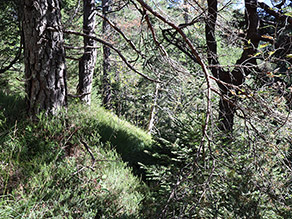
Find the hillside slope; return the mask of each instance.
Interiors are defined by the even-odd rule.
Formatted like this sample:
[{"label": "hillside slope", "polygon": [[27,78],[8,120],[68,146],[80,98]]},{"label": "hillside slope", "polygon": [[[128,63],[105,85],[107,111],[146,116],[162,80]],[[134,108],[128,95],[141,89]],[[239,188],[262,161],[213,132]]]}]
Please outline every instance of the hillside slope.
[{"label": "hillside slope", "polygon": [[[14,118],[9,120],[9,109],[3,111],[1,118],[0,137],[0,218],[45,218],[49,217],[72,218],[139,218],[139,211],[148,191],[147,187],[134,175],[132,170],[124,161],[137,168],[138,162],[147,163],[151,162],[151,157],[144,151],[151,149],[152,139],[148,134],[103,109],[96,106],[89,108],[78,105],[70,106],[67,113],[62,113],[55,119],[40,115],[37,121],[26,120],[19,122]],[[1,107],[3,109],[7,108],[3,101]]]}]

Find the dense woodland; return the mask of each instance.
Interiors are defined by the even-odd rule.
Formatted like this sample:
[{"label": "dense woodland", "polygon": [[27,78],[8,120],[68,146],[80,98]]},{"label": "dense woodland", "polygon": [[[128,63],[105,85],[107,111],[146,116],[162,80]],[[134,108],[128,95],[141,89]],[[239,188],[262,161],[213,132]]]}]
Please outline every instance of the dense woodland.
[{"label": "dense woodland", "polygon": [[290,113],[292,106],[292,1],[288,0],[225,0],[6,0],[0,0],[0,7],[0,168],[0,218],[241,218],[292,218],[292,117]]}]

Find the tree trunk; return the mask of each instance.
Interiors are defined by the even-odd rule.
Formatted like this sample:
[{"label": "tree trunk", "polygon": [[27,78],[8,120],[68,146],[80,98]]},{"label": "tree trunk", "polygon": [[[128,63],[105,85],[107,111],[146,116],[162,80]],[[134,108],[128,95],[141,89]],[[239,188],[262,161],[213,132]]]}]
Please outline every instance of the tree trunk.
[{"label": "tree trunk", "polygon": [[158,83],[156,83],[155,92],[154,91],[153,106],[152,104],[150,115],[148,127],[147,129],[149,134],[151,134],[153,130],[154,126],[155,119],[157,108],[158,98],[159,94],[160,84]]},{"label": "tree trunk", "polygon": [[[84,53],[79,62],[79,78],[78,91],[77,91],[80,96],[80,100],[89,105],[91,104],[91,96],[93,77],[97,56],[97,52],[96,45],[96,41],[89,37],[84,37]],[[84,34],[91,36],[95,35],[96,19],[96,5],[95,0],[83,0],[84,13],[83,16],[83,30]]]},{"label": "tree trunk", "polygon": [[[210,66],[216,66],[211,69],[212,73],[216,78],[221,80],[217,83],[220,89],[221,95],[219,105],[219,129],[225,133],[228,134],[232,133],[234,121],[234,116],[236,109],[236,97],[230,93],[230,89],[226,83],[231,85],[238,86],[244,82],[245,76],[249,74],[256,65],[256,59],[254,56],[257,50],[259,44],[260,38],[258,31],[258,26],[259,22],[257,12],[257,0],[245,0],[246,15],[245,15],[247,30],[246,35],[245,46],[240,59],[236,63],[239,67],[241,64],[244,68],[238,67],[234,68],[233,72],[228,72],[221,68],[220,65],[217,54],[217,46],[215,34],[215,29],[217,18],[217,12],[218,14],[217,5],[217,0],[208,0],[208,18],[206,24],[205,32],[206,36],[208,52],[208,61]],[[220,81],[224,82],[225,83],[220,83]]]},{"label": "tree trunk", "polygon": [[234,121],[235,106],[231,103],[225,100],[221,96],[219,103],[219,126],[218,126],[221,131],[223,131],[228,134],[228,133],[232,132]]},{"label": "tree trunk", "polygon": [[183,15],[185,24],[187,24],[189,21],[189,17],[188,13],[189,13],[187,0],[184,0],[183,5],[183,11],[184,11]]},{"label": "tree trunk", "polygon": [[60,107],[66,106],[67,100],[66,72],[65,61],[65,54],[63,44],[63,35],[61,21],[60,6],[58,0],[26,0],[22,2],[23,6],[23,22],[22,22],[24,41],[25,70],[26,84],[26,89],[28,104],[28,110],[30,115],[35,115],[44,109],[46,113],[55,114]]},{"label": "tree trunk", "polygon": [[[103,78],[102,82],[103,90],[103,104],[105,108],[110,109],[112,108],[112,88],[110,82],[110,74],[109,76],[110,70],[110,54],[111,54],[110,50],[111,49],[104,45],[103,46]],[[112,11],[111,10],[111,0],[102,0],[102,7],[103,17],[107,17],[108,12]],[[109,34],[110,26],[106,20],[103,20],[103,24],[102,28],[103,34],[109,36]]]}]

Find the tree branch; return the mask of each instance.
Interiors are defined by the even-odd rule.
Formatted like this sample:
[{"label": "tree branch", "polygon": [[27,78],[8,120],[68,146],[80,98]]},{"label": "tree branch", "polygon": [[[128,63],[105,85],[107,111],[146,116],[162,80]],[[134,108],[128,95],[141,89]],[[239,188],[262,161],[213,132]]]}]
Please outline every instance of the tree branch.
[{"label": "tree branch", "polygon": [[7,71],[8,70],[19,60],[22,53],[23,45],[23,37],[21,36],[20,42],[20,46],[18,51],[14,58],[9,64],[9,65],[1,69],[0,70],[0,74],[1,74]]},{"label": "tree branch", "polygon": [[[72,30],[64,30],[63,32],[68,34],[72,34],[85,37],[89,37],[101,43],[114,50],[120,57],[127,66],[133,71],[144,78],[152,82],[161,83],[160,81],[153,79],[146,75],[140,72],[133,67],[127,60],[120,51],[111,44],[110,43],[95,36],[93,36],[82,33]],[[50,28],[50,30],[55,30],[52,28]]]},{"label": "tree branch", "polygon": [[123,31],[110,21],[109,19],[102,15],[98,13],[97,12],[97,16],[101,17],[103,19],[115,30],[121,35],[130,46],[133,50],[143,57],[145,56],[141,53],[142,52],[138,50],[134,44],[123,32]]},{"label": "tree branch", "polygon": [[190,50],[192,54],[193,54],[200,65],[204,73],[205,78],[207,85],[207,95],[206,93],[207,99],[206,116],[202,130],[203,136],[202,134],[201,142],[199,151],[203,148],[202,154],[203,152],[203,158],[204,156],[204,139],[207,139],[208,143],[210,144],[210,143],[207,131],[208,131],[208,127],[211,114],[211,86],[209,76],[210,78],[209,73],[207,67],[200,56],[198,52],[192,43],[186,35],[181,28],[165,18],[155,11],[148,5],[142,0],[137,0],[144,9],[148,11],[164,23],[167,24],[178,32],[186,43]]},{"label": "tree branch", "polygon": [[292,22],[292,17],[284,15],[281,13],[277,11],[272,9],[266,4],[262,2],[259,2],[258,5],[269,14],[273,16],[278,20],[286,22],[288,22],[291,26]]}]

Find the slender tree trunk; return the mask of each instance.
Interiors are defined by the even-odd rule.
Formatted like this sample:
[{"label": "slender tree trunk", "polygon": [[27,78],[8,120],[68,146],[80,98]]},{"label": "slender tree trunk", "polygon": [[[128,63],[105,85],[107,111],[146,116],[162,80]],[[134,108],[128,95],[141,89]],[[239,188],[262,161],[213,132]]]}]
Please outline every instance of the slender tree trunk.
[{"label": "slender tree trunk", "polygon": [[156,83],[155,91],[154,93],[153,104],[151,109],[149,122],[148,127],[148,133],[151,133],[153,131],[155,119],[157,109],[157,105],[159,93],[160,85],[159,83]]},{"label": "slender tree trunk", "polygon": [[[213,66],[220,65],[217,54],[217,45],[216,41],[215,30],[217,18],[218,9],[217,8],[217,0],[208,0],[208,19],[206,23],[205,33],[206,35],[208,51],[208,60],[209,64]],[[235,109],[234,105],[224,99],[231,96],[228,91],[228,87],[220,83],[218,83],[221,93],[219,104],[219,129],[226,133],[232,132]],[[213,75],[217,78],[227,83],[231,83],[230,73],[225,71],[221,68],[217,67],[211,69]]]},{"label": "slender tree trunk", "polygon": [[66,71],[65,62],[65,54],[63,44],[63,35],[61,21],[60,6],[58,0],[25,0],[22,2],[23,10],[23,22],[22,22],[24,42],[25,69],[26,85],[26,89],[28,104],[28,110],[30,115],[35,115],[44,110],[48,113],[56,113],[59,107],[66,106],[67,100]]},{"label": "slender tree trunk", "polygon": [[183,8],[184,14],[183,13],[184,20],[186,24],[189,22],[189,17],[188,13],[189,13],[187,0],[184,0],[183,4]]},{"label": "slender tree trunk", "polygon": [[260,38],[258,31],[258,26],[259,22],[257,12],[257,0],[245,0],[245,9],[246,7],[245,17],[247,30],[246,35],[245,46],[241,56],[239,60],[237,60],[236,65],[240,66],[241,64],[245,68],[237,67],[231,72],[227,72],[222,67],[221,69],[217,54],[217,46],[215,34],[215,29],[217,18],[217,12],[218,14],[217,5],[217,0],[207,0],[208,4],[208,17],[205,30],[208,52],[208,61],[211,66],[216,66],[211,69],[212,73],[215,77],[219,79],[218,85],[220,89],[221,95],[219,105],[219,129],[225,133],[229,134],[232,133],[234,121],[234,116],[236,109],[236,97],[230,93],[230,87],[229,87],[222,83],[220,81],[227,83],[231,85],[239,86],[244,82],[245,76],[249,74],[256,65],[256,58],[253,57],[256,52],[259,44]]},{"label": "slender tree trunk", "polygon": [[[112,88],[110,82],[110,57],[111,53],[109,48],[107,46],[103,45],[103,77],[102,81],[103,91],[103,104],[105,108],[110,109],[112,108]],[[109,16],[107,15],[111,10],[111,0],[102,0],[102,8],[103,16],[105,17]],[[110,25],[104,19],[102,29],[103,34],[109,36]]]},{"label": "slender tree trunk", "polygon": [[236,108],[235,107],[233,104],[227,101],[222,97],[221,96],[219,103],[219,126],[218,126],[220,130],[225,131],[223,132],[228,133],[232,132],[234,121],[234,116]]},{"label": "slender tree trunk", "polygon": [[[97,49],[92,47],[96,47],[96,41],[89,37],[84,37],[84,53],[79,62],[79,76],[78,93],[80,96],[80,100],[89,105],[91,104],[91,96],[93,77],[97,56]],[[95,33],[96,21],[96,5],[95,0],[83,0],[84,13],[83,16],[83,32],[88,35],[92,37]]]}]

